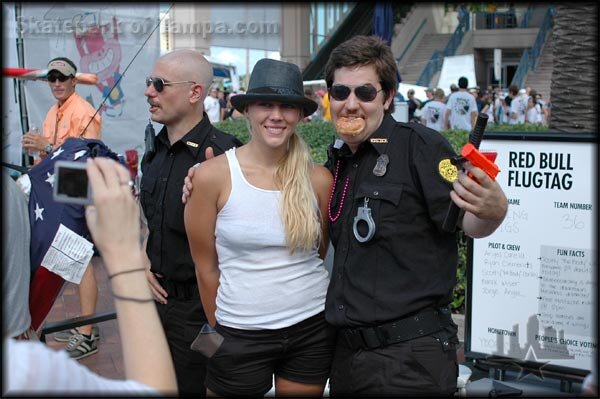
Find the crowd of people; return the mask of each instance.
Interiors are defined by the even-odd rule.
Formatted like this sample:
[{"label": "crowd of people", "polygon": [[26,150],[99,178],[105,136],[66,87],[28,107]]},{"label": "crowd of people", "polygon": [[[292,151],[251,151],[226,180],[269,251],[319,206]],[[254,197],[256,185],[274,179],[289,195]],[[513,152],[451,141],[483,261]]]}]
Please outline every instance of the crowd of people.
[{"label": "crowd of people", "polygon": [[235,120],[243,117],[243,115],[232,106],[231,99],[238,94],[245,94],[245,91],[243,87],[236,91],[229,91],[217,85],[213,85],[204,101],[204,109],[208,116],[211,123],[214,123],[227,120]]},{"label": "crowd of people", "polygon": [[[455,395],[457,383],[457,330],[450,313],[457,263],[456,232],[445,227],[446,211],[452,203],[462,210],[456,225],[473,239],[491,235],[503,222],[509,205],[501,186],[480,169],[469,164],[452,179],[438,171],[438,161],[457,155],[446,139],[422,124],[400,124],[392,118],[397,87],[396,62],[388,45],[376,36],[356,36],[334,48],[325,68],[326,91],[318,100],[306,97],[298,65],[262,58],[253,69],[247,91],[226,97],[213,87],[211,66],[196,50],[176,50],[160,57],[149,72],[145,89],[151,119],[164,127],[149,143],[141,163],[140,207],[134,203],[128,170],[102,157],[86,161],[95,203],[87,208],[87,223],[107,269],[115,299],[128,381],[114,382],[81,370],[73,359],[50,356],[45,347],[10,341],[7,355],[11,366],[26,354],[28,361],[9,373],[5,392],[16,393],[54,389],[90,392],[138,392],[202,396],[264,396],[275,385],[276,396],[321,397],[329,379],[331,396]],[[330,145],[326,166],[314,165],[307,145],[296,132],[297,123],[314,115],[326,94],[327,112],[340,138]],[[468,104],[467,116],[481,112],[463,77],[445,107],[443,90],[433,90],[431,101],[421,107],[424,112],[437,113],[449,123],[457,118],[452,104]],[[246,119],[251,139],[245,144],[212,126],[212,122],[235,115]],[[323,266],[329,243],[335,248],[331,274]],[[22,330],[5,330],[5,340],[19,335]],[[69,386],[73,373],[83,382]],[[36,378],[24,380],[34,369]],[[11,262],[25,262],[18,256]]]},{"label": "crowd of people", "polygon": [[456,84],[451,85],[450,92],[446,94],[442,88],[424,90],[428,99],[422,102],[414,97],[414,90],[408,90],[408,103],[409,121],[420,123],[435,130],[457,129],[470,130],[478,113],[484,113],[488,115],[488,124],[500,125],[505,124],[513,125],[522,124],[529,125],[548,126],[550,110],[551,106],[542,99],[542,94],[529,87],[520,89],[512,84],[505,93],[499,87],[492,87],[482,90],[478,88],[468,88],[468,79],[461,77]]},{"label": "crowd of people", "polygon": [[[397,93],[396,100],[408,103],[408,121],[422,124],[435,130],[460,129],[469,130],[472,123],[468,122],[472,116],[472,111],[476,114],[482,112],[488,115],[488,124],[500,125],[505,124],[513,125],[520,124],[544,126],[548,126],[551,105],[543,100],[541,93],[530,87],[522,88],[512,85],[504,91],[498,87],[489,86],[486,90],[478,87],[468,87],[468,80],[459,81],[452,85],[448,94],[441,88],[429,88],[425,90],[426,100],[421,100],[416,97],[414,88],[408,90],[406,99]],[[206,109],[212,108],[217,109],[217,96],[219,99],[221,112],[218,118],[215,110],[214,117],[209,116],[213,122],[243,118],[242,114],[236,111],[232,105],[230,99],[237,94],[224,92],[217,88],[213,88],[210,95],[205,102]],[[305,117],[303,121],[332,121],[329,109],[329,95],[327,90],[309,88],[304,88],[304,96],[320,105],[314,113]],[[458,93],[454,100],[450,101],[456,92]],[[238,93],[244,94],[243,87]],[[447,113],[448,108],[452,110]]]}]

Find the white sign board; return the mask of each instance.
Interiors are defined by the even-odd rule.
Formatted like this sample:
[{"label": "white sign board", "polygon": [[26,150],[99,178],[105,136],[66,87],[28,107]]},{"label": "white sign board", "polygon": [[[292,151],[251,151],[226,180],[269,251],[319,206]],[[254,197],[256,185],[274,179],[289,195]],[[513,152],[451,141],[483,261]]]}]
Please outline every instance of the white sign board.
[{"label": "white sign board", "polygon": [[408,97],[407,92],[412,89],[415,93],[415,97],[422,102],[427,100],[426,91],[427,87],[423,86],[414,85],[412,84],[400,83],[398,88],[398,92],[401,93],[405,100],[408,101]]},{"label": "white sign board", "polygon": [[408,103],[406,102],[402,102],[394,100],[394,112],[392,113],[392,117],[398,122],[402,122],[406,123],[409,122],[408,117]]},{"label": "white sign board", "polygon": [[443,63],[437,87],[444,89],[447,96],[450,92],[450,87],[452,83],[458,85],[458,81],[460,77],[466,77],[468,80],[468,88],[477,87],[477,82],[475,72],[474,54],[467,54],[469,55],[451,56],[445,57]]},{"label": "white sign board", "polygon": [[496,140],[484,137],[480,150],[498,152],[496,162],[501,171],[497,178],[509,201],[508,215],[495,233],[483,239],[472,240],[472,273],[470,277],[467,351],[490,355],[538,362],[572,369],[589,370],[596,361],[597,338],[595,328],[596,307],[595,298],[597,289],[596,272],[598,267],[596,234],[597,208],[596,189],[595,142],[552,141]]}]

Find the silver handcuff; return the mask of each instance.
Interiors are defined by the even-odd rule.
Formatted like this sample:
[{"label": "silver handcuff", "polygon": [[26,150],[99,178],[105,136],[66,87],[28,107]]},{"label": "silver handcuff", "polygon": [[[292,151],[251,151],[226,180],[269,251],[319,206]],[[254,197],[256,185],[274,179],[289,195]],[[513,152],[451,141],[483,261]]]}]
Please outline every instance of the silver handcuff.
[{"label": "silver handcuff", "polygon": [[[371,214],[371,210],[368,206],[369,198],[364,196],[364,206],[358,208],[357,214],[354,218],[353,228],[353,232],[355,237],[359,242],[364,243],[370,241],[373,237],[376,230],[376,226]],[[361,220],[367,223],[368,229],[366,236],[361,236],[358,230],[358,225]]]}]

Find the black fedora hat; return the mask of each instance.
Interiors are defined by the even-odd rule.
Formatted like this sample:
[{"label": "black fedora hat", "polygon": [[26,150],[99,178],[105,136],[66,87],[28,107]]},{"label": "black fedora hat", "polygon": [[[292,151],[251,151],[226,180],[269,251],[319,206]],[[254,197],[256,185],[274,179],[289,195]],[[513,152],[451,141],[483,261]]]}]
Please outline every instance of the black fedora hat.
[{"label": "black fedora hat", "polygon": [[232,105],[240,112],[244,112],[245,106],[249,103],[260,101],[273,101],[296,104],[300,105],[304,111],[304,117],[314,113],[318,107],[317,103],[305,97],[303,93],[303,85],[302,76],[299,67],[294,64],[276,60],[264,58],[258,61],[254,67],[250,77],[249,86],[246,94],[238,94],[230,98]]}]

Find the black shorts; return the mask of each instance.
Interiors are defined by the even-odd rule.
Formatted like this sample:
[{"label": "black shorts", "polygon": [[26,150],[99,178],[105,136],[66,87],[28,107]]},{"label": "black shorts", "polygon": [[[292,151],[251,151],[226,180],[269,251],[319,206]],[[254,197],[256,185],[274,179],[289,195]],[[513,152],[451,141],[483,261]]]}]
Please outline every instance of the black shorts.
[{"label": "black shorts", "polygon": [[275,330],[243,330],[227,327],[217,324],[216,329],[225,339],[215,354],[209,359],[206,382],[206,387],[219,396],[264,396],[272,387],[273,375],[295,382],[310,384],[325,383],[329,376],[335,341],[335,329],[325,321],[324,314],[320,313],[292,326]]}]

